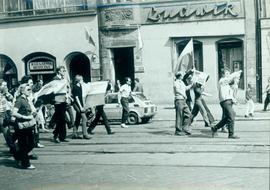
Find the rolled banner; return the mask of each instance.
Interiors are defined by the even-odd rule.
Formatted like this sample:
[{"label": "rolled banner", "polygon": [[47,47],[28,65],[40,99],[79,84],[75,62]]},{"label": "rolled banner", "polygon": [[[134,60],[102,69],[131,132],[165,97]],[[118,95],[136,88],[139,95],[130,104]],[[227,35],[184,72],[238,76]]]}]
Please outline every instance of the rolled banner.
[{"label": "rolled banner", "polygon": [[205,84],[208,80],[210,76],[209,75],[209,74],[196,70],[194,70],[193,77],[193,81],[194,83],[198,83],[204,86]]}]

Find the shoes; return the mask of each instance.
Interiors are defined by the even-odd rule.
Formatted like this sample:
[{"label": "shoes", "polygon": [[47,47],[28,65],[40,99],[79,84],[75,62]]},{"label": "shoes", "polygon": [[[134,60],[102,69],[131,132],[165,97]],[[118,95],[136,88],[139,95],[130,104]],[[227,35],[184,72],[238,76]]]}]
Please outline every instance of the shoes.
[{"label": "shoes", "polygon": [[181,132],[175,132],[175,135],[178,136],[185,136],[185,133]]},{"label": "shoes", "polygon": [[216,135],[216,131],[217,132],[214,128],[215,127],[211,127],[211,135],[213,139]]},{"label": "shoes", "polygon": [[115,132],[109,132],[106,134],[111,135],[115,134]]},{"label": "shoes", "polygon": [[64,139],[62,140],[59,141],[61,142],[70,142],[68,140]]},{"label": "shoes", "polygon": [[246,115],[243,117],[247,118],[250,116]]},{"label": "shoes", "polygon": [[88,134],[94,135],[93,134],[95,133],[91,131],[94,130],[89,127],[87,130]]},{"label": "shoes", "polygon": [[60,143],[60,141],[55,137],[53,137],[52,141],[55,143]]},{"label": "shoes", "polygon": [[73,134],[72,139],[82,139],[84,138],[78,135],[74,135]]},{"label": "shoes", "polygon": [[44,148],[45,146],[39,143],[37,143],[36,148]]},{"label": "shoes", "polygon": [[34,165],[30,164],[31,165],[25,168],[25,169],[32,170],[36,169]]},{"label": "shoes", "polygon": [[121,126],[121,128],[129,128],[127,125],[122,123]]},{"label": "shoes", "polygon": [[240,139],[240,137],[232,135],[232,136],[227,137],[230,139]]},{"label": "shoes", "polygon": [[35,154],[30,154],[32,155],[28,155],[28,158],[32,160],[38,160],[38,156]]},{"label": "shoes", "polygon": [[83,139],[89,140],[90,138],[91,140],[91,137],[87,135],[83,135]]},{"label": "shoes", "polygon": [[251,117],[254,117],[254,114],[253,113],[249,113],[250,118]]},{"label": "shoes", "polygon": [[191,135],[191,131],[187,130],[184,130],[184,133],[187,135]]}]

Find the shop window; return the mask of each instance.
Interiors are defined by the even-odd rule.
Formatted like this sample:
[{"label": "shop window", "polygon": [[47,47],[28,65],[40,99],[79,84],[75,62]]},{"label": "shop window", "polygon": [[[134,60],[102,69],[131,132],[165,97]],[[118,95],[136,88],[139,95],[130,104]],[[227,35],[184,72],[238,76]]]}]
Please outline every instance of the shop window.
[{"label": "shop window", "polygon": [[[243,57],[243,41],[238,39],[224,39],[226,40],[221,40],[217,42],[218,52],[218,65],[219,77],[220,79],[222,77],[222,73],[225,67],[226,68],[230,69],[231,72],[235,72],[241,70],[243,70],[244,66]],[[243,74],[245,73],[242,73],[239,83],[239,88],[244,89],[244,78]]]},{"label": "shop window", "polygon": [[[194,65],[196,69],[196,70],[203,71],[203,53],[202,42],[195,40],[193,40],[194,59]],[[188,44],[189,40],[184,40],[182,41],[181,41],[176,44],[177,48],[178,56],[179,56],[187,44]]]}]

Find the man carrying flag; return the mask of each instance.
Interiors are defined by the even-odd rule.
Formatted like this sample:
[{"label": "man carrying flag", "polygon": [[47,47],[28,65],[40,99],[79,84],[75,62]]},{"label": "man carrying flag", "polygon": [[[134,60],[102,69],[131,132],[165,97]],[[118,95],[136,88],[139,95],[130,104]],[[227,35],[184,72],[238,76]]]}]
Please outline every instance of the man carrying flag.
[{"label": "man carrying flag", "polygon": [[42,99],[44,103],[49,103],[49,102],[53,97],[54,99],[53,103],[54,103],[55,108],[55,112],[53,117],[52,118],[56,124],[55,130],[53,132],[53,142],[58,143],[63,142],[67,142],[69,141],[65,140],[66,136],[65,117],[66,108],[66,104],[68,88],[68,84],[65,78],[65,76],[66,70],[64,66],[59,66],[56,70],[57,74],[56,75],[51,82],[43,86],[40,91],[35,94],[35,100],[40,99]]}]

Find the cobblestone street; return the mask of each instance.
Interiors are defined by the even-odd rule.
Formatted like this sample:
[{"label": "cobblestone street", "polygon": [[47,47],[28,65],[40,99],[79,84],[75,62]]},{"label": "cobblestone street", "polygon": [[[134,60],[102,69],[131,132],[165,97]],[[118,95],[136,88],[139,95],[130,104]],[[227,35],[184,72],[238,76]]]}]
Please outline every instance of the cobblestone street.
[{"label": "cobblestone street", "polygon": [[[4,190],[27,190],[31,189],[42,190],[105,189],[170,189],[199,190],[203,189],[212,190],[269,190],[269,132],[270,120],[265,119],[255,120],[236,120],[236,134],[242,138],[238,140],[227,140],[227,134],[221,133],[214,139],[210,138],[210,129],[203,127],[200,120],[193,123],[193,134],[189,137],[174,136],[174,120],[162,121],[157,119],[148,124],[131,126],[123,130],[118,124],[111,127],[117,133],[113,135],[107,135],[103,126],[98,126],[91,140],[71,140],[67,143],[55,144],[50,141],[51,133],[41,133],[41,141],[46,147],[42,149],[33,150],[40,158],[31,162],[38,168],[32,172],[16,168],[13,158],[9,155],[1,137],[0,155],[1,183]],[[257,116],[262,115],[258,112]]]}]

